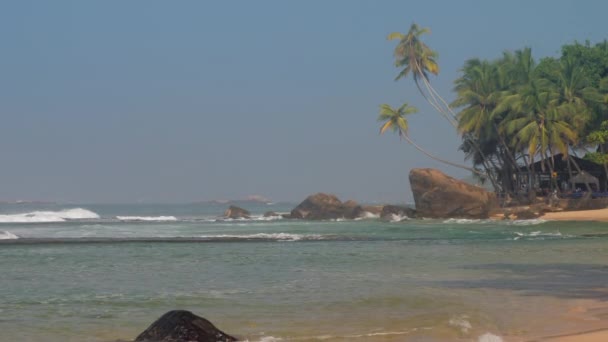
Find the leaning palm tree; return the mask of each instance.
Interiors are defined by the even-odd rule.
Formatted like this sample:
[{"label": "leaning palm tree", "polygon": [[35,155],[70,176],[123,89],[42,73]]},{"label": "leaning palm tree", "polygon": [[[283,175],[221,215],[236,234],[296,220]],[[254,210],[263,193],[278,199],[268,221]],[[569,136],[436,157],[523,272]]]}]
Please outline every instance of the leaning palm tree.
[{"label": "leaning palm tree", "polygon": [[384,122],[380,128],[380,134],[384,133],[389,129],[398,133],[400,139],[404,139],[418,150],[427,156],[435,160],[449,165],[467,170],[476,173],[481,173],[478,170],[442,159],[435,156],[425,150],[414,142],[409,135],[409,125],[406,116],[419,112],[417,108],[405,103],[396,109],[387,104],[381,104],[378,117],[378,121]]},{"label": "leaning palm tree", "polygon": [[[429,74],[437,75],[439,72],[439,67],[436,60],[438,54],[421,40],[421,36],[431,31],[426,28],[421,28],[417,24],[413,23],[406,34],[395,32],[388,35],[387,39],[392,40],[399,40],[394,52],[395,59],[395,66],[402,69],[395,79],[398,80],[411,74],[418,89],[421,94],[433,108],[437,110],[453,127],[458,128],[457,115],[450,106],[439,94],[430,83]],[[462,135],[466,143],[470,146],[486,161],[486,158],[478,143],[467,135]],[[495,178],[488,169],[487,165],[484,161],[484,167],[486,171],[483,176],[491,179]],[[495,180],[492,180],[492,184],[496,184]],[[476,173],[481,174],[478,169]],[[421,86],[422,82],[424,89]]]},{"label": "leaning palm tree", "polygon": [[[394,50],[395,62],[395,66],[402,69],[394,80],[398,80],[406,77],[411,74],[419,91],[426,100],[442,115],[453,125],[456,126],[455,115],[449,115],[442,104],[440,98],[437,93],[430,84],[429,77],[429,73],[436,75],[439,73],[439,67],[436,61],[437,53],[433,50],[420,39],[422,35],[430,32],[429,28],[422,28],[413,22],[407,34],[395,32],[389,34],[387,40],[400,40]],[[422,89],[420,81],[425,86],[426,92]],[[443,101],[446,106],[448,105]]]}]

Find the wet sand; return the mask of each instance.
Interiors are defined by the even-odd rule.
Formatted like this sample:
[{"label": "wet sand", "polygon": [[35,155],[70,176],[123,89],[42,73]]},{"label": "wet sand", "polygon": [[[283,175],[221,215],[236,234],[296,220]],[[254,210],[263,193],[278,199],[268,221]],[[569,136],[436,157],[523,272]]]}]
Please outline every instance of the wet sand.
[{"label": "wet sand", "polygon": [[597,330],[595,331],[585,332],[576,334],[559,336],[547,338],[540,341],[561,342],[603,342],[608,341],[608,330]]}]

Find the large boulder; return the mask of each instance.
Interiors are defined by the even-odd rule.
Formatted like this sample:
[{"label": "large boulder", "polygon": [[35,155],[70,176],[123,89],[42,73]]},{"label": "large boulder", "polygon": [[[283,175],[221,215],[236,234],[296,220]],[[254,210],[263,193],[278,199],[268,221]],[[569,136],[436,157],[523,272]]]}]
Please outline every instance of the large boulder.
[{"label": "large boulder", "polygon": [[356,217],[358,212],[360,212],[360,207],[355,201],[349,201],[342,203],[336,195],[321,193],[317,193],[309,196],[295,208],[291,211],[290,218],[314,220],[322,220],[343,218],[352,219]]},{"label": "large boulder", "polygon": [[224,212],[224,217],[233,219],[246,218],[250,218],[250,212],[242,208],[232,205]]},{"label": "large boulder", "polygon": [[495,208],[497,203],[495,195],[480,187],[472,185],[448,176],[436,169],[412,169],[409,174],[409,178],[415,202],[417,215],[420,217],[439,218],[488,218],[490,211]]},{"label": "large boulder", "polygon": [[166,313],[153,323],[135,339],[135,342],[228,342],[237,341],[237,339],[223,332],[215,327],[211,322],[188,311],[178,310],[174,310]]}]

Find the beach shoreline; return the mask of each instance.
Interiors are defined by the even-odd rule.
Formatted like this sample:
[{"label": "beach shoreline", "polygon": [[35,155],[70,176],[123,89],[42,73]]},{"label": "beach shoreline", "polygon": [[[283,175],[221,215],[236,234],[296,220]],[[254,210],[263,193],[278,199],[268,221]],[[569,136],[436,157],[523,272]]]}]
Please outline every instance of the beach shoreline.
[{"label": "beach shoreline", "polygon": [[568,211],[552,212],[547,212],[538,218],[553,221],[589,221],[608,222],[608,207],[603,209],[585,210]]},{"label": "beach shoreline", "polygon": [[529,342],[541,341],[554,342],[601,342],[608,341],[608,328],[602,328],[604,329],[599,329],[570,334],[561,335],[548,337],[537,340],[530,340]]}]

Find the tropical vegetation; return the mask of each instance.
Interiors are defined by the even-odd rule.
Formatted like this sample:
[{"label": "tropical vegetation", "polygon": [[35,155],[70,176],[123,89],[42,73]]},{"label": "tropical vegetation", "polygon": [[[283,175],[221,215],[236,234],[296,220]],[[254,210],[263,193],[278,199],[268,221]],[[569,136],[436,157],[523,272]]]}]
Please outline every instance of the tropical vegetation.
[{"label": "tropical vegetation", "polygon": [[[448,103],[431,85],[430,76],[439,74],[438,55],[421,38],[430,31],[413,24],[407,33],[390,33],[388,40],[399,40],[394,50],[395,66],[400,69],[396,80],[411,76],[423,98],[443,117],[456,128],[462,139],[461,149],[472,166],[467,168],[489,181],[498,193],[513,194],[518,191],[517,175],[526,169],[529,188],[536,187],[533,163],[539,163],[543,171],[554,175],[555,158],[563,158],[576,173],[582,171],[573,156],[582,156],[602,166],[608,178],[608,41],[595,44],[575,42],[562,47],[561,56],[534,59],[530,48],[504,52],[500,57],[492,60],[473,58],[464,62],[460,76],[454,83],[455,99]],[[392,127],[409,143],[414,143],[409,135],[406,116],[417,111],[406,104],[397,109],[382,104],[378,119],[384,122],[381,133]],[[425,154],[437,158],[416,145]],[[436,158],[451,165],[455,163]]]}]

